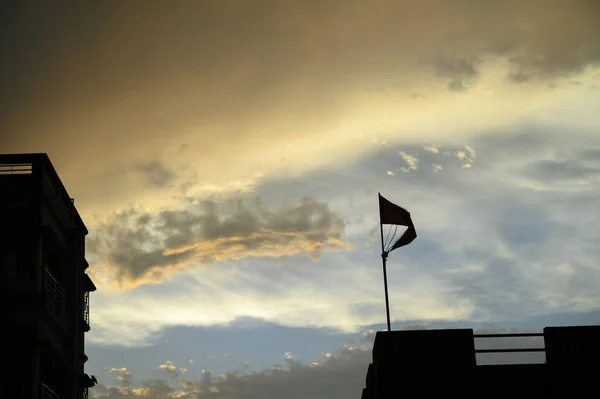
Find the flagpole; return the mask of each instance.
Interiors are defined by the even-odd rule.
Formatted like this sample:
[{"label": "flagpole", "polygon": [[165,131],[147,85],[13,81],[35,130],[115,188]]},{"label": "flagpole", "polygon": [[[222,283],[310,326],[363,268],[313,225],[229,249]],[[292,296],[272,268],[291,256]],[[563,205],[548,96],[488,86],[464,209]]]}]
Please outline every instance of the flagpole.
[{"label": "flagpole", "polygon": [[[379,203],[380,225],[383,271],[385,294],[387,322],[388,331],[391,331],[391,324],[390,315],[386,265],[389,252],[409,244],[414,240],[417,236],[410,214],[407,210],[392,203],[379,194]],[[383,228],[384,220],[386,224],[400,225],[408,227],[404,233],[393,245],[389,245],[386,251],[383,235]],[[391,240],[393,241],[395,235],[395,231]]]},{"label": "flagpole", "polygon": [[387,254],[385,251],[383,237],[383,227],[382,229],[383,224],[380,222],[381,243],[382,251],[383,276],[384,280],[385,298],[386,305],[387,327],[387,331],[391,331],[390,313],[389,306],[388,288],[387,281],[387,275],[386,266]]}]

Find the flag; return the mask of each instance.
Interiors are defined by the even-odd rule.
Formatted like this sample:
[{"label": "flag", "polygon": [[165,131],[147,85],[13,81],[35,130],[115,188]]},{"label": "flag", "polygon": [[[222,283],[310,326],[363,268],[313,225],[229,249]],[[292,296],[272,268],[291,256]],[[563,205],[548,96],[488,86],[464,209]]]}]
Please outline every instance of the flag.
[{"label": "flag", "polygon": [[394,204],[379,194],[380,222],[381,224],[400,225],[409,227],[404,233],[391,247],[387,252],[391,252],[393,250],[409,244],[417,237],[416,231],[409,212],[400,206]]}]

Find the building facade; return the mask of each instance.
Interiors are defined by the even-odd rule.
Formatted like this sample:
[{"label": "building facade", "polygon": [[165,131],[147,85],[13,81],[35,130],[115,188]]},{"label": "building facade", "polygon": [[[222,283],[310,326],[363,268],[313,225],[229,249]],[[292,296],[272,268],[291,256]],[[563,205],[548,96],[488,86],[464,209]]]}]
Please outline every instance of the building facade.
[{"label": "building facade", "polygon": [[9,398],[44,399],[62,399],[87,398],[87,388],[93,384],[83,370],[87,359],[84,345],[86,332],[90,330],[89,293],[97,289],[86,272],[88,264],[85,258],[85,237],[89,233],[46,153],[0,155],[0,263],[4,338],[0,343],[9,372],[2,375],[4,392],[0,396]]}]

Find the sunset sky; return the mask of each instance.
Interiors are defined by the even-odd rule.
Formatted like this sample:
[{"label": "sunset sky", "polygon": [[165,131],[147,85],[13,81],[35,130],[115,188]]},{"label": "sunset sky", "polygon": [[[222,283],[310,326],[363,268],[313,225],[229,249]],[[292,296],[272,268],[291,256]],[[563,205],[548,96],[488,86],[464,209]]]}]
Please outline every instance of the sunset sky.
[{"label": "sunset sky", "polygon": [[94,398],[148,397],[249,398],[359,398],[369,360],[373,331],[386,328],[377,193],[410,210],[419,237],[410,245],[390,253],[388,268],[392,320],[395,328],[458,326],[491,329],[539,329],[552,324],[600,324],[600,43],[600,1],[452,0],[289,1],[285,0],[159,1],[75,2],[0,2],[0,153],[47,152],[89,230],[86,254],[98,292],[92,293],[91,330],[87,335],[87,373],[97,375]]}]

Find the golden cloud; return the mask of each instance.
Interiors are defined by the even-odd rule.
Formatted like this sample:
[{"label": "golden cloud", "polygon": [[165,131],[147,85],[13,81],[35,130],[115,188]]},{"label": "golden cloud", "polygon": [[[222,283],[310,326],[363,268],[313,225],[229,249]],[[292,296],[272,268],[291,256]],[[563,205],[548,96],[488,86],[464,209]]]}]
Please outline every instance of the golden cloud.
[{"label": "golden cloud", "polygon": [[90,239],[87,252],[98,259],[94,276],[100,283],[105,282],[128,288],[147,283],[159,283],[177,271],[191,268],[197,265],[211,265],[218,262],[238,260],[249,257],[259,257],[278,258],[301,254],[305,254],[315,261],[322,251],[336,251],[353,247],[342,239],[345,225],[342,219],[332,212],[327,205],[305,196],[299,203],[286,206],[274,212],[267,211],[257,205],[248,207],[239,201],[235,212],[221,217],[217,204],[208,201],[202,205],[203,212],[193,209],[174,211],[164,211],[154,215],[131,210],[116,215],[99,228]]}]

